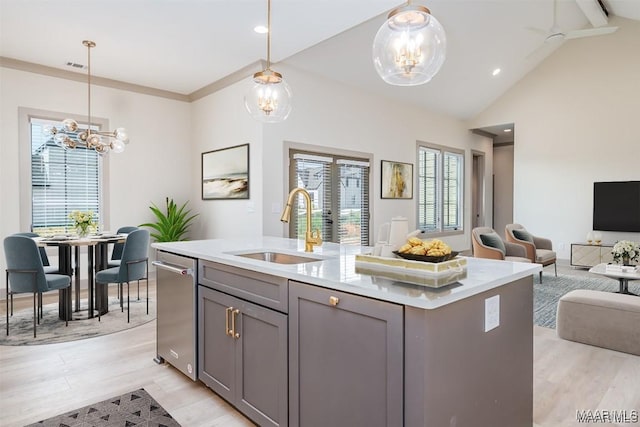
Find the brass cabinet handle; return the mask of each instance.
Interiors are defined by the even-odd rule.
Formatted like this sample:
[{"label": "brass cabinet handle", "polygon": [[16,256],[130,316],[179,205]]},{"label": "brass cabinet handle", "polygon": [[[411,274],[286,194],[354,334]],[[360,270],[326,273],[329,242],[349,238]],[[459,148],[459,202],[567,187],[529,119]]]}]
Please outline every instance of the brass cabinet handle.
[{"label": "brass cabinet handle", "polygon": [[231,312],[233,309],[233,307],[227,307],[225,310],[225,331],[226,335],[231,336],[232,336],[232,331],[229,327],[229,320]]},{"label": "brass cabinet handle", "polygon": [[233,310],[232,308],[232,336],[236,339],[237,339],[241,336],[240,335],[237,331],[236,333],[236,315],[239,314],[240,311],[237,309]]},{"label": "brass cabinet handle", "polygon": [[330,305],[335,306],[337,306],[338,305],[340,300],[339,298],[334,296],[330,296],[329,299],[329,301]]}]

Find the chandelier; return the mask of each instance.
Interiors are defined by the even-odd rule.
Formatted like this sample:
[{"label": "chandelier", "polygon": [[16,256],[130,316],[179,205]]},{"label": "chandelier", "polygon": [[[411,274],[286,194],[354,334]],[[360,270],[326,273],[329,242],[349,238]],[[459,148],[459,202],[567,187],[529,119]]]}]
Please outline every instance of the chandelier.
[{"label": "chandelier", "polygon": [[68,118],[62,121],[62,127],[58,128],[51,126],[45,127],[44,131],[46,135],[53,136],[54,142],[58,145],[66,149],[73,149],[79,146],[83,146],[89,149],[93,149],[102,155],[104,155],[111,151],[115,153],[120,153],[124,151],[125,145],[129,143],[129,139],[125,128],[118,128],[113,131],[100,131],[91,129],[91,48],[96,46],[95,42],[87,40],[83,40],[82,44],[87,47],[88,57],[87,65],[88,99],[88,110],[87,129],[81,129],[76,120]]},{"label": "chandelier", "polygon": [[431,14],[429,9],[423,6],[410,4],[410,0],[407,4],[391,11],[386,21],[380,28],[375,37],[373,45],[373,59],[376,70],[380,76],[385,82],[393,85],[410,86],[423,84],[431,80],[439,70],[444,62],[446,54],[446,36],[443,28],[436,18]]},{"label": "chandelier", "polygon": [[266,68],[262,71],[258,72],[253,75],[253,80],[254,84],[245,95],[244,100],[246,109],[252,117],[258,120],[269,123],[279,122],[285,120],[291,112],[291,99],[292,95],[291,90],[281,74],[275,71],[271,70],[271,61],[270,57],[271,43],[271,0],[267,0],[268,6],[267,41],[267,59]]}]

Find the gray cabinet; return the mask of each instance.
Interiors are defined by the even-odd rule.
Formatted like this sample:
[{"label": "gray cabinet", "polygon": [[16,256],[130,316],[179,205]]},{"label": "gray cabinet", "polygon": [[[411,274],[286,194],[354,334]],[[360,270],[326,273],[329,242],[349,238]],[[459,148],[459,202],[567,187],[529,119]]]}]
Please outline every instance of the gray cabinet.
[{"label": "gray cabinet", "polygon": [[296,282],[289,280],[289,379],[290,425],[306,427],[403,426],[403,306]]},{"label": "gray cabinet", "polygon": [[287,316],[272,310],[203,286],[199,286],[198,308],[199,316],[199,378],[209,387],[232,404],[249,418],[262,426],[287,426],[288,415],[287,366]]}]

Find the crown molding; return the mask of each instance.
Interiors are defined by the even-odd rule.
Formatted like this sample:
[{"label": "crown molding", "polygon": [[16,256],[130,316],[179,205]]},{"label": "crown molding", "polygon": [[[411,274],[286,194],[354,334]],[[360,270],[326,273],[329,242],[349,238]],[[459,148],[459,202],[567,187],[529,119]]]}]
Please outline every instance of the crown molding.
[{"label": "crown molding", "polygon": [[[86,74],[82,74],[70,71],[28,62],[5,57],[0,57],[0,66],[33,73],[69,80],[86,83],[87,79]],[[148,87],[100,77],[91,76],[91,84],[94,85],[106,87],[159,97],[186,102],[191,102],[190,96],[174,92]]]}]

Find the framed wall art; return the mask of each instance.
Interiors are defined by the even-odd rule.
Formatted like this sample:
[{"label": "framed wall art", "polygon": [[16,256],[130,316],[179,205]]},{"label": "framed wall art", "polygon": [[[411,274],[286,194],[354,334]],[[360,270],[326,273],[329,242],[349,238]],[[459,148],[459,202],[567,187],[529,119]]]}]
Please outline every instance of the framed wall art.
[{"label": "framed wall art", "polygon": [[249,144],[235,146],[202,153],[202,200],[208,200],[231,199],[249,199]]},{"label": "framed wall art", "polygon": [[381,162],[381,198],[386,199],[413,199],[413,164],[383,160]]}]

